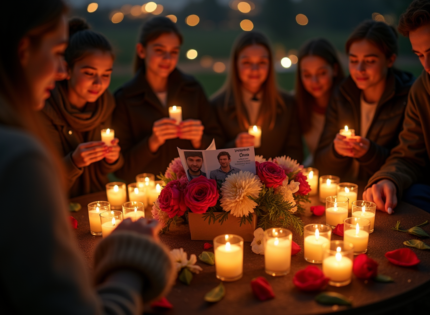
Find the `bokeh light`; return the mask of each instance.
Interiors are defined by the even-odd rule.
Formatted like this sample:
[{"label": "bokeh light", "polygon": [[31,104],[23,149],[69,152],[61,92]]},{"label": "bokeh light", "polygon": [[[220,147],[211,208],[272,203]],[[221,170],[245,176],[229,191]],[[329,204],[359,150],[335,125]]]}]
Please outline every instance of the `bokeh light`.
[{"label": "bokeh light", "polygon": [[303,14],[298,14],[296,17],[296,21],[298,24],[303,26],[308,24],[309,21],[308,20],[307,16]]},{"label": "bokeh light", "polygon": [[177,21],[177,17],[175,15],[171,14],[172,15],[167,15],[166,17],[173,21],[175,24]]},{"label": "bokeh light", "polygon": [[200,60],[200,65],[204,68],[210,68],[212,66],[213,62],[213,58],[210,56],[202,56],[202,58]]},{"label": "bokeh light", "polygon": [[195,59],[198,55],[198,53],[195,49],[191,49],[187,51],[186,56],[187,58],[191,60]]},{"label": "bokeh light", "polygon": [[98,4],[96,3],[90,3],[87,8],[87,10],[90,14],[91,13],[95,12],[98,8]]},{"label": "bokeh light", "polygon": [[249,13],[251,10],[251,5],[249,3],[245,2],[239,2],[237,6],[238,10],[242,13]]},{"label": "bokeh light", "polygon": [[213,70],[217,73],[223,73],[225,71],[226,67],[224,63],[222,62],[215,62],[213,66]]},{"label": "bokeh light", "polygon": [[385,20],[384,16],[378,13],[376,15],[375,12],[372,16],[375,21],[381,22],[385,22]]},{"label": "bokeh light", "polygon": [[124,14],[124,15],[132,13],[131,12],[132,6],[128,4],[122,6],[120,11]]},{"label": "bokeh light", "polygon": [[154,15],[158,15],[162,13],[164,9],[163,5],[158,4],[156,10],[155,10],[151,13]]},{"label": "bokeh light", "polygon": [[200,18],[197,15],[193,14],[194,15],[189,15],[186,19],[186,24],[190,26],[195,26],[200,22]]},{"label": "bokeh light", "polygon": [[292,61],[289,59],[291,58],[285,57],[281,59],[281,63],[282,67],[286,68],[290,68],[292,64]]},{"label": "bokeh light", "polygon": [[141,7],[140,5],[136,5],[131,8],[130,13],[131,15],[137,17],[141,15],[142,14]]},{"label": "bokeh light", "polygon": [[245,19],[240,22],[240,28],[241,26],[242,30],[247,31],[251,31],[254,27],[253,23],[251,23],[253,22],[247,19]]},{"label": "bokeh light", "polygon": [[292,64],[297,64],[298,60],[298,57],[296,55],[292,54],[291,53],[288,57],[291,61]]},{"label": "bokeh light", "polygon": [[145,11],[149,13],[150,13],[154,12],[157,8],[157,4],[154,2],[148,2],[145,6]]},{"label": "bokeh light", "polygon": [[121,12],[117,12],[113,14],[111,18],[112,23],[117,24],[121,22],[124,18],[124,14]]}]

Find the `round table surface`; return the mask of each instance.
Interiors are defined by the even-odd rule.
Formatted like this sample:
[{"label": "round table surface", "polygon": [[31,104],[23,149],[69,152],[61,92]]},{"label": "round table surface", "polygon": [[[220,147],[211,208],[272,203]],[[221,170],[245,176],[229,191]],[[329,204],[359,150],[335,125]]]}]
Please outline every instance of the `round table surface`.
[{"label": "round table surface", "polygon": [[[378,273],[394,278],[394,283],[377,283],[372,280],[366,281],[354,277],[349,285],[339,288],[328,286],[325,291],[338,292],[352,299],[353,307],[319,305],[314,299],[317,294],[298,291],[291,280],[296,272],[310,265],[303,258],[303,237],[293,230],[293,240],[302,247],[302,251],[292,257],[290,274],[280,277],[272,277],[264,272],[264,256],[253,253],[249,242],[244,244],[244,270],[242,279],[234,282],[224,282],[226,294],[220,302],[211,304],[204,301],[204,295],[220,283],[215,274],[215,267],[198,261],[197,263],[203,270],[199,274],[195,274],[189,286],[177,281],[167,297],[173,308],[168,314],[194,314],[198,313],[224,315],[245,313],[249,315],[256,314],[325,314],[334,312],[338,314],[378,314],[391,312],[403,307],[412,313],[412,308],[426,299],[430,293],[430,252],[412,248],[421,262],[415,267],[400,267],[389,262],[385,256],[386,252],[405,247],[404,241],[418,238],[418,237],[392,230],[399,219],[403,228],[408,228],[430,219],[430,214],[407,203],[401,203],[396,207],[394,216],[377,211],[374,232],[370,235],[367,255],[379,263]],[[93,252],[101,237],[90,235],[87,204],[94,201],[107,200],[105,192],[101,192],[75,198],[70,201],[81,203],[82,210],[70,214],[78,220],[78,228],[76,232],[79,244],[88,262],[88,266],[92,270]],[[182,248],[189,256],[194,253],[197,257],[203,250],[203,244],[208,241],[192,241],[187,225],[173,226],[168,233],[160,236],[162,242],[171,249]],[[262,302],[254,297],[250,285],[251,280],[261,276],[265,277],[271,285],[275,294],[275,299]],[[325,216],[314,216],[307,210],[302,217],[304,224],[319,223],[325,224]],[[430,235],[430,224],[421,227]],[[312,197],[312,205],[319,204],[318,198]],[[342,237],[332,234],[332,240],[342,240]],[[154,313],[160,310],[149,309],[146,311]],[[152,215],[147,209],[147,218]]]}]

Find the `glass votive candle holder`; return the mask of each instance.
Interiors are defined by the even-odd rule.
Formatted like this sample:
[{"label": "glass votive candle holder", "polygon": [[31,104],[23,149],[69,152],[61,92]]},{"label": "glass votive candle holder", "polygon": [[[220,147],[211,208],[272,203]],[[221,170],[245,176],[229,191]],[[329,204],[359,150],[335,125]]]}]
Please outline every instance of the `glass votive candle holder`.
[{"label": "glass votive candle holder", "polygon": [[330,196],[326,198],[326,209],[325,213],[326,217],[326,224],[334,228],[339,224],[343,224],[345,219],[348,217],[348,198],[344,197]]},{"label": "glass votive candle holder", "polygon": [[270,275],[275,276],[281,276],[286,275],[290,272],[291,262],[292,240],[292,234],[289,230],[282,228],[272,228],[264,231],[264,244],[265,272]]},{"label": "glass votive candle holder", "polygon": [[143,174],[138,174],[136,177],[136,181],[139,187],[142,188],[147,188],[151,189],[155,186],[154,184],[155,178],[154,174],[148,173],[141,173]]},{"label": "glass votive candle holder", "polygon": [[110,210],[110,206],[109,202],[105,201],[96,201],[88,204],[87,209],[88,207],[88,212],[90,228],[90,232],[92,235],[96,235],[98,236],[102,235],[101,223],[100,216],[101,213]]},{"label": "glass votive candle holder", "polygon": [[101,213],[100,215],[102,234],[103,237],[106,237],[111,234],[114,229],[118,226],[123,219],[123,215],[121,211],[113,210],[109,210],[111,211],[106,211]]},{"label": "glass votive candle holder", "polygon": [[332,231],[331,226],[322,224],[309,224],[304,227],[304,257],[306,261],[312,263],[317,264],[321,264],[323,259],[323,246],[331,242],[331,235]]},{"label": "glass votive candle holder", "polygon": [[367,252],[368,242],[369,238],[370,224],[370,219],[355,217],[351,217],[344,220],[344,241],[348,243],[352,243],[354,247],[354,254],[356,255]]},{"label": "glass votive candle holder", "polygon": [[146,206],[148,202],[147,194],[146,193],[146,189],[143,187],[139,187],[137,183],[132,183],[128,185],[129,201],[136,201],[141,202]]},{"label": "glass votive candle holder", "polygon": [[243,246],[244,242],[242,237],[236,235],[230,234],[217,236],[214,240],[214,246],[215,262],[216,274],[217,278],[223,281],[235,281],[242,278],[243,272]]},{"label": "glass votive candle holder", "polygon": [[353,129],[349,129],[349,127],[347,125],[343,128],[345,129],[340,129],[339,134],[344,136],[348,138],[355,136],[355,130]]},{"label": "glass votive candle holder", "polygon": [[338,186],[337,196],[340,197],[344,197],[348,198],[349,202],[349,207],[347,208],[351,211],[352,203],[357,200],[358,189],[358,185],[357,185],[353,183],[349,183],[345,182],[346,183],[340,183]]},{"label": "glass votive candle holder", "polygon": [[339,177],[331,175],[324,175],[326,176],[321,176],[319,179],[319,192],[320,200],[321,204],[326,202],[326,198],[330,196],[336,196],[337,194],[337,187],[340,181]]},{"label": "glass votive candle holder", "polygon": [[121,182],[111,182],[106,185],[106,188],[107,198],[111,206],[111,209],[121,209],[123,204],[127,201],[126,184]]},{"label": "glass votive candle holder", "polygon": [[368,201],[358,200],[352,203],[352,217],[356,217],[363,218],[370,220],[370,227],[369,232],[372,233],[374,232],[374,228],[376,212],[376,204],[372,202]]},{"label": "glass votive candle holder", "polygon": [[308,167],[303,170],[303,173],[306,177],[307,175],[307,180],[310,186],[311,190],[309,194],[310,195],[316,195],[318,192],[318,186],[319,172],[316,168]]},{"label": "glass votive candle holder", "polygon": [[122,207],[123,209],[123,217],[124,219],[129,218],[133,221],[136,221],[141,218],[145,218],[145,212],[144,210],[145,208],[143,203],[138,201],[131,201],[124,203]]},{"label": "glass votive candle holder", "polygon": [[155,187],[147,191],[148,195],[148,205],[152,207],[153,204],[157,199],[160,194],[162,189],[163,189],[164,182],[162,181],[154,181]]},{"label": "glass votive candle holder", "polygon": [[353,244],[342,241],[332,241],[324,245],[324,250],[322,267],[324,275],[330,279],[329,284],[333,286],[339,287],[348,285],[351,282],[353,265]]}]

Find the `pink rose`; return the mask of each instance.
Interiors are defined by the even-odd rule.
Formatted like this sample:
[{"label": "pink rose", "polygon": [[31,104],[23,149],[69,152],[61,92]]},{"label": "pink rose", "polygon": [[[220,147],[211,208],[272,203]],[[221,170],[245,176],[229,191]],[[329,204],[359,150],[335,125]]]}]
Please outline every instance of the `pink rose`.
[{"label": "pink rose", "polygon": [[177,215],[180,216],[184,215],[187,208],[184,202],[184,190],[186,186],[186,182],[183,180],[173,180],[168,183],[162,190],[158,199],[160,209],[168,214],[169,217],[172,218]]},{"label": "pink rose", "polygon": [[185,190],[185,204],[192,212],[197,213],[204,213],[211,207],[215,206],[219,197],[216,181],[212,179],[208,179],[203,176],[199,176],[199,177],[192,179]]},{"label": "pink rose", "polygon": [[176,179],[180,179],[187,176],[181,162],[180,158],[175,158],[169,165],[166,171],[164,176],[170,179],[174,178],[174,175],[176,175]]},{"label": "pink rose", "polygon": [[286,175],[284,171],[281,167],[276,164],[272,162],[264,162],[262,163],[256,163],[257,173],[260,179],[266,186],[267,187],[272,188],[270,187],[276,188],[282,185],[283,181],[286,179]]},{"label": "pink rose", "polygon": [[307,181],[307,176],[303,175],[302,171],[301,173],[300,171],[296,176],[294,180],[300,183],[299,190],[297,193],[301,195],[307,195],[311,190],[311,189]]}]

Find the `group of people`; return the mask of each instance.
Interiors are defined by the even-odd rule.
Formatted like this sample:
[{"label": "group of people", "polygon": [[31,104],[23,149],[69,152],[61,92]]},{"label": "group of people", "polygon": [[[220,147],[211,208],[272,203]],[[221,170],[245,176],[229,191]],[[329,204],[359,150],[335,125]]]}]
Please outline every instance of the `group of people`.
[{"label": "group of people", "polygon": [[[357,27],[346,42],[346,51],[349,61],[349,77],[345,76],[335,50],[326,39],[310,40],[300,49],[294,93],[286,93],[277,86],[272,49],[265,35],[257,32],[244,32],[233,45],[227,79],[223,87],[209,101],[199,82],[176,67],[183,38],[175,23],[164,17],[155,17],[143,25],[136,48],[133,79],[123,85],[112,96],[108,90],[115,56],[111,44],[102,34],[92,31],[82,19],[66,20],[68,9],[62,0],[25,1],[24,5],[9,0],[1,5],[5,12],[19,12],[19,18],[13,14],[5,14],[0,21],[0,32],[5,44],[0,51],[0,191],[4,210],[0,235],[0,249],[4,255],[0,263],[0,282],[5,291],[0,298],[6,313],[81,314],[141,314],[144,304],[166,293],[174,281],[176,271],[166,248],[159,242],[157,222],[141,219],[135,222],[124,220],[112,234],[100,242],[95,253],[94,282],[90,281],[68,219],[66,198],[103,190],[110,172],[129,183],[141,172],[161,173],[178,153],[177,149],[206,149],[214,138],[218,148],[254,146],[254,137],[247,132],[249,126],[258,125],[262,128],[261,146],[254,152],[267,158],[286,155],[319,169],[321,174],[339,175],[343,180],[368,181],[363,198],[377,203],[378,209],[392,213],[398,199],[403,198],[429,211],[430,199],[430,0],[415,0],[401,17],[398,31],[409,38],[413,49],[425,69],[415,83],[413,76],[394,67],[397,53],[397,31],[383,22],[365,21]],[[114,128],[116,137],[108,146],[101,141],[101,129]],[[168,106],[182,106],[182,123],[169,118]],[[229,166],[229,156],[221,155],[219,172],[221,177],[234,170]],[[355,129],[355,137],[346,137],[338,133],[346,125]],[[190,176],[197,176],[198,166],[189,168]],[[304,145],[310,154],[304,159]]]}]

